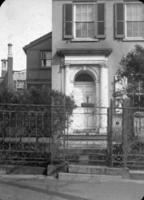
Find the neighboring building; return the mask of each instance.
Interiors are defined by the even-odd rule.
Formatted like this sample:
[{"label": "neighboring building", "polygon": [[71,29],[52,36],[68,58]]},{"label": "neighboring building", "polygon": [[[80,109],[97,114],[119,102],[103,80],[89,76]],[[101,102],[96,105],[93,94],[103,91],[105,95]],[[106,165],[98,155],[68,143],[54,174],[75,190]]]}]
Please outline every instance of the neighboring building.
[{"label": "neighboring building", "polygon": [[26,87],[26,70],[17,71],[13,71],[13,63],[12,48],[12,44],[8,44],[8,59],[3,59],[1,60],[2,64],[1,69],[0,86],[0,90],[3,90],[1,89],[5,88],[16,91],[21,91],[25,89]]},{"label": "neighboring building", "polygon": [[23,70],[17,71],[13,71],[13,77],[14,85],[14,89],[17,91],[23,91],[26,87],[26,70],[25,69]]},{"label": "neighboring building", "polygon": [[2,75],[0,79],[0,91],[4,89],[2,88],[6,88],[10,90],[14,90],[13,75],[13,61],[12,48],[12,44],[8,44],[8,56],[7,60],[5,59],[0,60],[2,61],[2,70],[1,75]]},{"label": "neighboring building", "polygon": [[52,54],[52,33],[49,33],[45,35],[27,45],[23,48],[26,54],[27,58],[27,75],[26,79],[27,83],[27,88],[34,86],[39,88],[43,86],[48,86],[46,87],[51,88],[51,72]]},{"label": "neighboring building", "polygon": [[76,103],[79,107],[74,111],[73,118],[73,122],[71,128],[71,134],[77,133],[100,134],[105,135],[107,132],[107,116],[103,107],[108,108],[113,92],[113,81],[121,59],[125,55],[137,44],[144,46],[144,5],[140,2],[136,0],[80,0],[53,0],[52,7],[53,20],[52,25],[53,29],[52,38],[52,55],[53,59],[52,70],[52,89],[55,89],[73,97]]}]

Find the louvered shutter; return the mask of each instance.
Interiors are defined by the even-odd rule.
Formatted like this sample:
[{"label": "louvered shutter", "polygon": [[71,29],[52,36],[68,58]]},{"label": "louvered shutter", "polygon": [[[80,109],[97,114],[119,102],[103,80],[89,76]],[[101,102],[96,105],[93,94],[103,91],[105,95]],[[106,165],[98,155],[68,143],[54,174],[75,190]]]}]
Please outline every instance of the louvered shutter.
[{"label": "louvered shutter", "polygon": [[114,26],[115,24],[114,28],[114,32],[115,38],[124,38],[124,4],[122,3],[116,3],[114,6]]},{"label": "louvered shutter", "polygon": [[64,4],[63,9],[63,35],[64,39],[71,39],[73,36],[73,5],[71,4]]},{"label": "louvered shutter", "polygon": [[105,38],[105,4],[103,3],[98,3],[96,9],[97,7],[97,16],[96,14],[97,18],[96,20],[97,22],[97,27],[96,25],[97,31],[96,37],[99,38]]}]

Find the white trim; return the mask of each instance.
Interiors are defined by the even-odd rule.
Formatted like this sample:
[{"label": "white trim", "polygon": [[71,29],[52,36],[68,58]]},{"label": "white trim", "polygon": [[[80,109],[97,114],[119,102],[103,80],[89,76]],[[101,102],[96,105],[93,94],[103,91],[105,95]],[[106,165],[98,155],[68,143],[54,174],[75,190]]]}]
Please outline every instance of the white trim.
[{"label": "white trim", "polygon": [[91,65],[105,63],[108,59],[107,57],[103,56],[65,56],[65,65],[70,64],[85,64],[83,65],[89,64],[93,64]]}]

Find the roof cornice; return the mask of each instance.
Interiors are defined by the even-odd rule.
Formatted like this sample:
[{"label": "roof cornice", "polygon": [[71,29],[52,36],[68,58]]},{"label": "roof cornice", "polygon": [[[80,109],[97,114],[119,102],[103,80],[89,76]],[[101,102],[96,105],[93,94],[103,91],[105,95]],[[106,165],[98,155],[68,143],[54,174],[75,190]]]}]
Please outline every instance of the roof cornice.
[{"label": "roof cornice", "polygon": [[99,48],[95,49],[57,49],[57,55],[61,57],[61,56],[70,55],[103,55],[107,57],[108,56],[111,54],[112,50],[111,48]]}]

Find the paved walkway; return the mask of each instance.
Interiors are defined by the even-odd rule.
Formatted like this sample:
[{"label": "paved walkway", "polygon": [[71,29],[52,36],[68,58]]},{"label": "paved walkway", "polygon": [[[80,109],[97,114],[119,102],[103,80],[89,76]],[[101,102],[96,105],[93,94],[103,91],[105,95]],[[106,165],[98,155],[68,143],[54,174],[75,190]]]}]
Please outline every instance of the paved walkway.
[{"label": "paved walkway", "polygon": [[144,196],[144,181],[140,181],[118,180],[109,180],[105,179],[105,180],[93,183],[80,182],[66,181],[61,181],[40,176],[20,176],[0,176],[0,200],[141,200],[142,196]]}]

